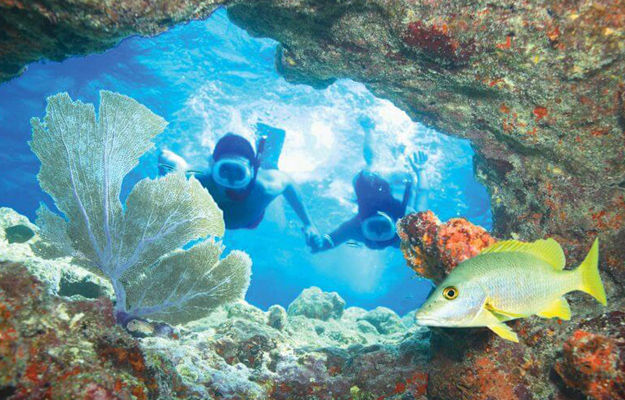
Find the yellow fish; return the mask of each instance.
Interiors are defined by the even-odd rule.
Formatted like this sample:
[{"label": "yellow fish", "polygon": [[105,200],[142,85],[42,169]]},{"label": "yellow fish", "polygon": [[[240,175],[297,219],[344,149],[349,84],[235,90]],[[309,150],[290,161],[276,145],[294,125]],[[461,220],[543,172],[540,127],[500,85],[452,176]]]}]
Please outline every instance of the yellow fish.
[{"label": "yellow fish", "polygon": [[525,243],[514,240],[498,242],[486,249],[476,256],[459,264],[435,290],[416,314],[416,320],[419,325],[447,327],[487,327],[503,338],[518,343],[518,336],[503,322],[533,315],[545,318],[558,318],[569,321],[571,314],[569,305],[563,295],[572,291],[578,290],[588,293],[605,306],[607,303],[605,291],[598,271],[598,238],[582,263],[576,270],[564,270],[565,258],[562,248],[554,239]]}]

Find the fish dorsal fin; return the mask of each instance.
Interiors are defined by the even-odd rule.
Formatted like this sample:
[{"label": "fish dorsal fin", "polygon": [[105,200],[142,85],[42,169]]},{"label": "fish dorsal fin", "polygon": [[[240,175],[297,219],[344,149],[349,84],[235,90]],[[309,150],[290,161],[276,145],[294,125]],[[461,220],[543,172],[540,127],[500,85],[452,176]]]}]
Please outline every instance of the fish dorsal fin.
[{"label": "fish dorsal fin", "polygon": [[511,252],[524,253],[531,254],[541,259],[554,267],[554,269],[560,270],[564,269],[565,263],[565,257],[561,247],[552,237],[545,240],[538,240],[531,243],[527,243],[514,240],[502,241],[496,243],[482,251],[480,254],[500,253]]},{"label": "fish dorsal fin", "polygon": [[560,297],[555,300],[546,308],[537,314],[539,316],[545,318],[559,318],[563,320],[570,320],[571,316],[571,311],[569,305],[567,301],[564,297]]},{"label": "fish dorsal fin", "polygon": [[516,333],[512,331],[512,329],[502,322],[497,324],[489,325],[488,328],[492,330],[496,334],[504,339],[517,343],[519,342],[518,337]]}]

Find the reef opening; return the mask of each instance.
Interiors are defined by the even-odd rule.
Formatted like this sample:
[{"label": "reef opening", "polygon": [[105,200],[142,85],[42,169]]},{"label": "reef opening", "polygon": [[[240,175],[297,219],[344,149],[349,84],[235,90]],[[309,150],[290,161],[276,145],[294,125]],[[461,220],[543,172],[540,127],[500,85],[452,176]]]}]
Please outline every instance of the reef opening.
[{"label": "reef opening", "polygon": [[[472,160],[473,152],[468,141],[447,136],[417,123],[387,100],[374,97],[363,84],[341,79],[323,90],[289,83],[277,73],[273,60],[278,43],[269,39],[256,39],[229,21],[226,10],[218,10],[209,19],[178,26],[154,38],[131,38],[105,53],[53,63],[31,65],[25,75],[0,86],[0,110],[4,110],[7,150],[3,164],[3,203],[32,218],[38,201],[49,201],[36,186],[34,176],[38,165],[25,146],[29,137],[28,116],[40,114],[45,96],[62,91],[87,102],[94,101],[98,89],[114,90],[133,97],[171,121],[168,129],[156,142],[157,149],[167,149],[182,155],[194,170],[206,169],[208,157],[218,138],[231,131],[253,140],[256,123],[265,123],[286,130],[286,137],[278,165],[300,186],[303,200],[319,230],[327,233],[356,213],[352,180],[370,162],[376,170],[391,174],[409,170],[407,157],[420,150],[429,156],[426,166],[431,188],[427,206],[443,219],[464,216],[488,229],[492,226],[489,198],[483,186],[475,180]],[[256,229],[231,231],[225,238],[226,247],[244,248],[254,259],[254,276],[247,298],[249,302],[265,309],[274,303],[286,306],[305,288],[313,286],[340,293],[349,304],[370,308],[383,305],[403,314],[417,307],[429,291],[429,282],[415,280],[398,249],[370,250],[356,240],[322,254],[311,254],[303,240],[300,221],[285,201],[279,199],[268,207],[263,221]],[[155,151],[145,156],[124,184],[124,197],[139,178],[156,175],[157,155]]]}]

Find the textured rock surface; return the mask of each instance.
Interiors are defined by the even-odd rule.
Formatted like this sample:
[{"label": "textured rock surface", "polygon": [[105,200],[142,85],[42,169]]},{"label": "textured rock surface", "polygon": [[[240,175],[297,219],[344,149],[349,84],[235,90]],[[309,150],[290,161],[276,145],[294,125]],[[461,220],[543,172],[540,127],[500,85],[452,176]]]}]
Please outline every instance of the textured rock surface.
[{"label": "textured rock surface", "polygon": [[[106,280],[99,277],[82,268],[72,265],[69,259],[60,259],[53,262],[36,256],[31,247],[39,244],[39,238],[36,234],[38,228],[25,217],[10,209],[3,206],[0,210],[0,262],[4,261],[19,262],[23,263],[34,276],[46,283],[45,287],[52,293],[68,297],[75,296],[80,296],[84,298],[96,298],[103,295],[111,297],[113,293],[111,286]],[[28,226],[36,235],[24,243],[15,242],[10,244],[6,237],[6,229],[18,225]]]},{"label": "textured rock surface", "polygon": [[[562,359],[556,364],[556,371],[568,386],[579,389],[587,396],[598,399],[612,399],[625,398],[625,327],[621,324],[615,324],[608,330],[609,336],[590,333],[584,330],[577,330],[564,346]],[[604,323],[611,319],[622,322],[625,317],[625,313],[616,311],[598,320],[589,321],[590,324]],[[621,325],[618,329],[614,327]]]},{"label": "textured rock surface", "polygon": [[43,59],[60,61],[70,56],[101,52],[113,47],[125,38],[136,34],[151,35],[158,33],[179,22],[206,17],[225,1],[215,0],[175,1],[166,0],[146,1],[122,0],[61,0],[57,1],[29,0],[0,0],[0,76],[0,82],[10,79],[21,73],[26,64]]},{"label": "textured rock surface", "polygon": [[357,320],[361,321],[365,321],[372,325],[380,334],[390,334],[403,331],[405,328],[399,316],[393,311],[385,307],[377,307],[377,308],[366,313]]},{"label": "textured rock surface", "polygon": [[[486,328],[448,329],[432,328],[432,357],[429,368],[428,397],[435,399],[456,399],[460,398],[481,399],[583,399],[582,393],[594,399],[614,399],[622,397],[625,372],[622,360],[625,345],[623,320],[625,303],[619,293],[620,287],[608,285],[608,308],[603,308],[587,295],[576,293],[565,296],[570,300],[573,317],[570,321],[549,320],[533,317],[509,323],[521,340],[518,344],[502,340]],[[409,264],[417,272],[437,280],[443,279],[455,266],[495,241],[487,232],[463,219],[454,219],[445,224],[440,224],[434,214],[427,212],[407,216],[399,223],[399,232],[403,240],[402,248]]]},{"label": "textured rock surface", "polygon": [[[400,398],[404,395],[414,399],[424,399],[427,378],[426,365],[429,353],[428,330],[419,327],[407,328],[400,325],[392,334],[380,335],[375,328],[365,333],[359,328],[358,313],[346,311],[342,317],[325,321],[300,315],[290,315],[281,330],[257,322],[251,313],[233,315],[224,308],[205,319],[189,325],[176,342],[160,338],[143,339],[142,344],[149,360],[152,354],[163,355],[172,361],[188,386],[202,397],[211,396],[216,398],[275,399],[357,399]],[[245,303],[244,308],[249,309],[254,306]],[[393,312],[393,319],[400,320]],[[263,312],[257,309],[254,314]]]},{"label": "textured rock surface", "polygon": [[289,306],[287,311],[288,315],[293,316],[299,315],[314,319],[327,320],[331,318],[337,319],[342,316],[345,306],[345,301],[335,292],[327,293],[316,287],[311,287],[303,291]]},{"label": "textured rock surface", "polygon": [[[19,264],[0,262],[0,389],[1,397],[10,399],[81,398],[116,399],[146,399],[161,396],[167,397],[169,390],[161,389],[155,377],[157,372],[147,366],[138,342],[116,325],[111,302],[107,299],[76,301],[63,300],[50,294],[43,284],[31,275],[25,267]],[[164,381],[169,380],[169,387],[176,387],[175,375],[166,376],[164,367],[158,371]]]}]

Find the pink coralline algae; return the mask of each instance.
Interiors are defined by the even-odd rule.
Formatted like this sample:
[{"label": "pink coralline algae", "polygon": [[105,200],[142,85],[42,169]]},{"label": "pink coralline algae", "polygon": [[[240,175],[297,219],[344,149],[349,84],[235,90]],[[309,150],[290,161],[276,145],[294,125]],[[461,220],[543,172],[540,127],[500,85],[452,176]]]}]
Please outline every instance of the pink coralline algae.
[{"label": "pink coralline algae", "polygon": [[563,359],[556,364],[555,369],[567,386],[578,389],[591,398],[599,400],[618,399],[625,398],[625,337],[616,335],[612,336],[607,336],[591,333],[584,330],[576,330],[563,347]]},{"label": "pink coralline algae", "polygon": [[484,249],[497,241],[484,228],[475,225],[464,218],[453,218],[442,224],[432,211],[426,211],[409,215],[403,218],[398,224],[398,232],[402,242],[402,251],[411,268],[420,275],[435,282],[439,282],[460,263],[478,254]]}]

